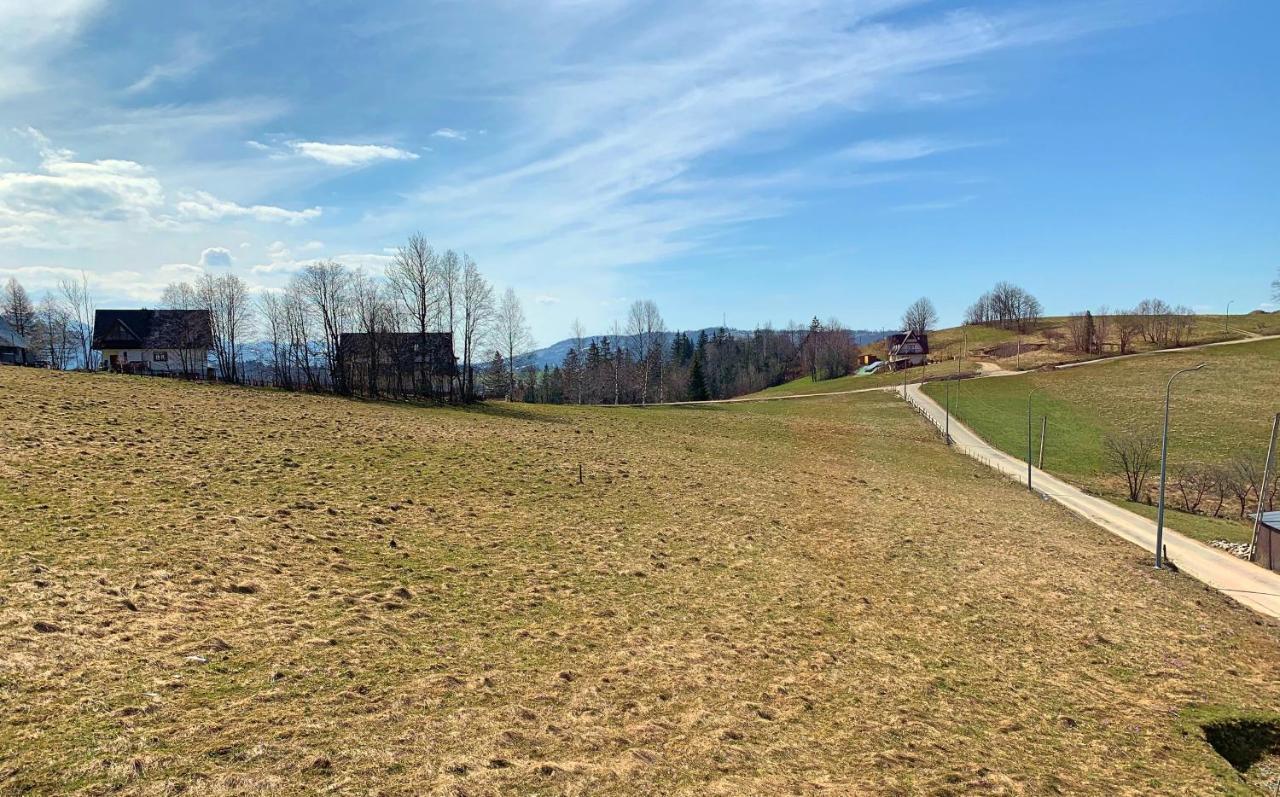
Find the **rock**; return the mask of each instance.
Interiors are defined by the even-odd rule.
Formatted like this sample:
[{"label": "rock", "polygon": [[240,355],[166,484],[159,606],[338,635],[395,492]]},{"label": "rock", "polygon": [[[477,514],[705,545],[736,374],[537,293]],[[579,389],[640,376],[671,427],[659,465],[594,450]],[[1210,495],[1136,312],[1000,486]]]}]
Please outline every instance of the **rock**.
[{"label": "rock", "polygon": [[33,623],[33,628],[37,631],[43,633],[55,633],[60,632],[64,629],[57,624],[47,621],[40,620]]}]

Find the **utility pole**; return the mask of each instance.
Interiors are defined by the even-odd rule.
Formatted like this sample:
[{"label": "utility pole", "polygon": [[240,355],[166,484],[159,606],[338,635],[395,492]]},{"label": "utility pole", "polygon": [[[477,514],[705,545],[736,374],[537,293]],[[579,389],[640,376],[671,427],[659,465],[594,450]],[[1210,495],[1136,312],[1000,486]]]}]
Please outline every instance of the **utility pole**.
[{"label": "utility pole", "polygon": [[1032,389],[1028,394],[1027,401],[1027,453],[1026,457],[1027,469],[1027,490],[1032,492],[1032,398],[1034,394],[1043,388],[1043,386]]},{"label": "utility pole", "polygon": [[1280,429],[1280,414],[1276,414],[1273,419],[1273,425],[1266,459],[1264,465],[1263,479],[1259,491],[1259,498],[1255,516],[1255,520],[1248,558],[1252,561],[1255,555],[1259,529],[1262,515],[1266,507],[1264,500],[1270,478],[1277,442],[1277,433]]},{"label": "utility pole", "polygon": [[950,407],[951,403],[950,392],[950,381],[947,381],[946,386],[946,410],[945,421],[944,438],[947,445],[950,446],[951,442],[949,431]]},{"label": "utility pole", "polygon": [[1229,325],[1230,307],[1233,302],[1233,300],[1227,302],[1226,313],[1224,320],[1224,333],[1229,333]]},{"label": "utility pole", "polygon": [[1161,463],[1155,549],[1155,568],[1160,570],[1163,566],[1163,541],[1167,463],[1168,436],[1171,388],[1174,380],[1181,374],[1200,370],[1206,367],[1208,363],[1202,363],[1194,367],[1183,369],[1176,372],[1169,378],[1166,389],[1161,454]]}]

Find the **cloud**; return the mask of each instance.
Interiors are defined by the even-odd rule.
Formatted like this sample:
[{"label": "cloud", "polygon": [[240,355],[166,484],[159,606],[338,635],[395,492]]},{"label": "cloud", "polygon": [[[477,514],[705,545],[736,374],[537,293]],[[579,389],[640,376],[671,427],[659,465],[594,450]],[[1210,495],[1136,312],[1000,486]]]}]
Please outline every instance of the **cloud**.
[{"label": "cloud", "polygon": [[174,47],[176,54],[173,58],[163,63],[150,67],[145,74],[126,89],[126,93],[135,94],[147,91],[159,83],[177,80],[193,73],[212,61],[212,54],[200,45],[194,36],[182,36]]},{"label": "cloud", "polygon": [[0,99],[37,90],[44,85],[43,67],[54,52],[71,41],[88,20],[105,5],[105,0],[43,0],[39,2],[23,2],[19,0],[5,0],[0,3],[0,65]]},{"label": "cloud", "polygon": [[373,272],[381,271],[393,260],[393,256],[373,253],[346,253],[327,258],[313,258],[298,260],[293,259],[290,251],[277,241],[269,251],[271,262],[255,265],[249,270],[255,275],[290,274],[300,271],[309,265],[324,259],[332,260],[348,267]]},{"label": "cloud", "polygon": [[416,160],[419,156],[414,153],[391,146],[368,144],[341,144],[299,141],[288,144],[295,152],[328,165],[351,167],[364,166],[378,161],[389,160]]},{"label": "cloud", "polygon": [[181,279],[193,277],[205,272],[201,266],[185,263],[172,263],[161,265],[157,270],[163,275],[169,275]]},{"label": "cloud", "polygon": [[444,127],[436,130],[431,137],[462,141],[467,140],[467,134],[463,131],[459,131],[448,127]]},{"label": "cloud", "polygon": [[27,245],[65,245],[66,240],[61,234],[66,228],[113,222],[154,223],[153,214],[163,206],[164,194],[161,184],[144,166],[133,161],[113,159],[76,162],[73,151],[54,147],[48,138],[32,127],[20,131],[32,141],[41,158],[37,171],[0,173],[0,240]]},{"label": "cloud", "polygon": [[925,137],[903,137],[887,139],[868,140],[857,143],[839,152],[840,157],[863,163],[880,163],[913,160],[944,152],[974,147],[978,143],[949,141]]},{"label": "cloud", "polygon": [[977,195],[966,195],[953,198],[902,204],[893,206],[889,209],[895,212],[920,212],[937,211],[951,209],[967,205],[977,199]]},{"label": "cloud", "polygon": [[200,267],[230,267],[234,259],[230,251],[223,247],[211,247],[203,250],[199,261]]},{"label": "cloud", "polygon": [[[837,119],[842,124],[911,102],[933,82],[954,90],[954,67],[970,65],[1002,51],[1066,39],[1094,26],[1078,10],[893,14],[909,3],[812,0],[801,3],[766,3],[759,13],[740,13],[733,3],[664,5],[661,13],[627,13],[577,25],[567,9],[548,10],[542,22],[564,32],[542,62],[522,63],[509,93],[519,98],[504,107],[515,123],[501,134],[511,145],[484,159],[435,176],[396,213],[384,213],[381,219],[407,227],[426,215],[458,240],[483,242],[485,261],[501,260],[508,281],[537,279],[548,261],[565,270],[617,272],[622,266],[655,262],[715,246],[725,231],[745,223],[790,213],[808,199],[811,182],[797,177],[815,172],[813,147],[806,147],[798,164],[795,141]],[[917,138],[855,145],[847,157],[883,162],[914,159],[969,143]],[[780,174],[743,176],[743,162],[769,162]],[[830,188],[857,189],[834,173],[819,182]]]},{"label": "cloud", "polygon": [[541,294],[534,297],[534,302],[541,305],[553,305],[558,304],[562,301],[559,297],[546,294]]},{"label": "cloud", "polygon": [[229,218],[249,218],[264,222],[279,222],[293,225],[302,223],[321,216],[322,208],[316,207],[296,211],[269,205],[243,206],[231,201],[221,200],[204,191],[197,191],[185,195],[175,206],[180,217],[200,221],[216,221]]}]

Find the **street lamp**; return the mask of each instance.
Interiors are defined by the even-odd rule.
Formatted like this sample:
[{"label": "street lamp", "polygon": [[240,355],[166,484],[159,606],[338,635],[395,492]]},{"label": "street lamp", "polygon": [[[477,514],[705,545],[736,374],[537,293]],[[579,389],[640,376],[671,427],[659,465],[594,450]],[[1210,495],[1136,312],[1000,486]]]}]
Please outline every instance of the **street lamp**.
[{"label": "street lamp", "polygon": [[1027,400],[1027,489],[1032,491],[1032,398],[1036,392],[1043,389],[1044,385],[1033,389],[1028,393]]},{"label": "street lamp", "polygon": [[1171,388],[1174,380],[1181,374],[1200,370],[1206,367],[1208,363],[1202,363],[1194,367],[1183,369],[1176,372],[1170,377],[1167,384],[1162,438],[1160,479],[1155,550],[1155,568],[1159,569],[1163,567],[1163,540],[1165,505],[1165,496],[1167,465],[1167,452]]},{"label": "street lamp", "polygon": [[1229,323],[1230,307],[1233,302],[1233,300],[1227,302],[1226,311],[1226,315],[1224,319],[1224,333],[1229,334]]}]

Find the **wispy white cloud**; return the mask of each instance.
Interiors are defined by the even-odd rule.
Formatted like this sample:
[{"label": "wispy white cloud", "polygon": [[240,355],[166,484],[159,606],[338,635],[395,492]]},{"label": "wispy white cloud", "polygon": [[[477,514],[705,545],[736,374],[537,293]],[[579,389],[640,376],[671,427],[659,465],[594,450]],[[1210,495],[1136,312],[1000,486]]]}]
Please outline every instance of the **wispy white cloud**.
[{"label": "wispy white cloud", "polygon": [[416,153],[390,146],[370,144],[341,144],[318,142],[299,141],[288,144],[295,152],[328,165],[350,167],[364,166],[378,161],[391,160],[415,160],[419,158]]},{"label": "wispy white cloud", "polygon": [[938,211],[956,208],[969,204],[978,198],[975,194],[957,197],[894,205],[889,209],[895,212],[919,212]]},{"label": "wispy white cloud", "polygon": [[435,130],[431,137],[448,139],[452,140],[465,141],[468,137],[465,132],[446,127]]},{"label": "wispy white cloud", "polygon": [[945,152],[981,146],[979,142],[965,142],[918,136],[861,141],[846,148],[839,153],[840,157],[863,163],[881,163],[914,160]]},{"label": "wispy white cloud", "polygon": [[184,195],[176,204],[176,210],[179,218],[202,221],[215,221],[225,219],[248,218],[263,222],[279,222],[289,224],[299,224],[321,216],[322,208],[316,207],[299,210],[291,210],[271,205],[260,205],[244,206],[231,201],[220,199],[204,191],[196,191]]},{"label": "wispy white cloud", "polygon": [[213,61],[213,54],[207,49],[193,36],[182,36],[174,45],[175,55],[163,63],[154,65],[147,70],[145,74],[128,87],[126,91],[131,94],[146,92],[158,84],[178,80],[195,72]]}]

